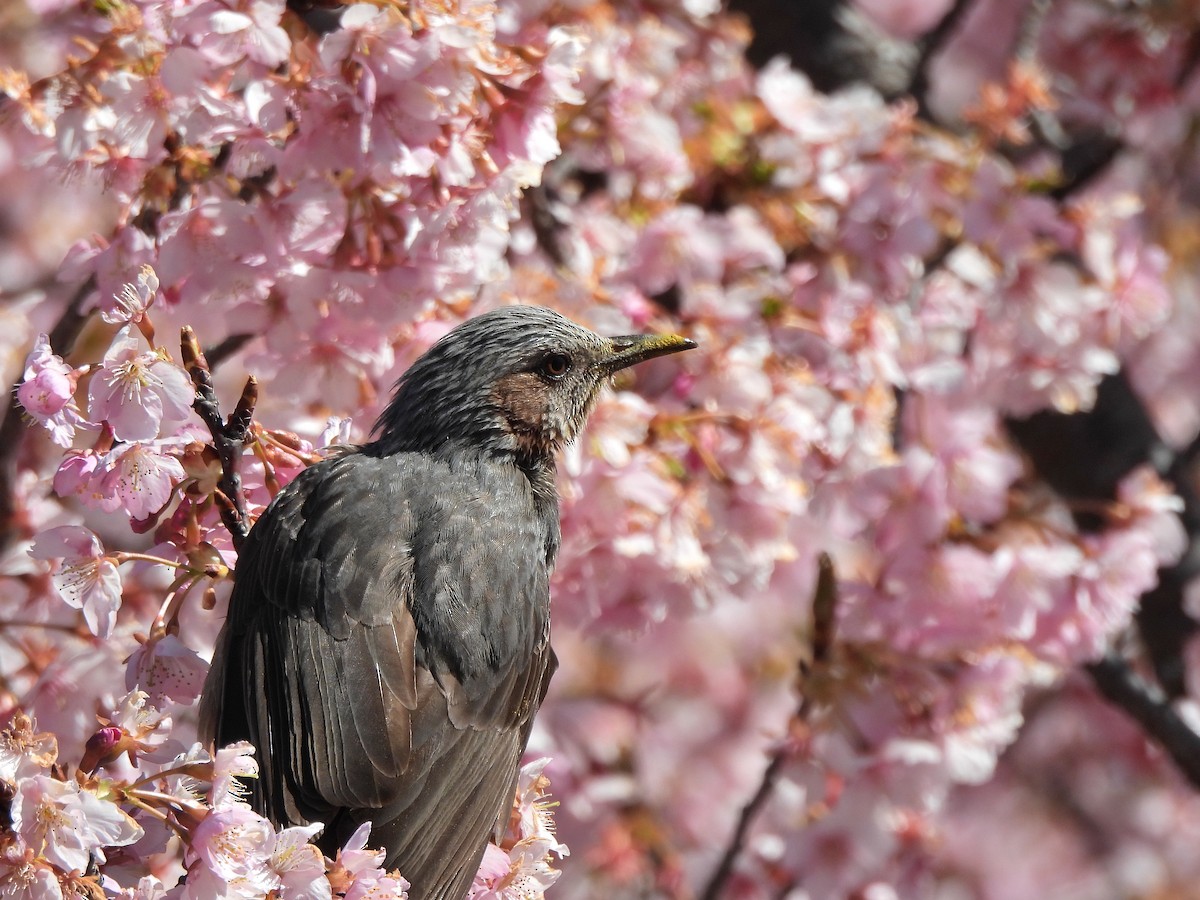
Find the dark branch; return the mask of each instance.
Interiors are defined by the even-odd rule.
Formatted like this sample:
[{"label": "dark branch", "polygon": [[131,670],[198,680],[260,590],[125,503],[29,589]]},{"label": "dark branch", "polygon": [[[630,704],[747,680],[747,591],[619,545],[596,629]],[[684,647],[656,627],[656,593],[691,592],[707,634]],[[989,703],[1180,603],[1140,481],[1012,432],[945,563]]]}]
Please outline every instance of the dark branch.
[{"label": "dark branch", "polygon": [[1188,38],[1183,59],[1174,81],[1174,86],[1177,91],[1183,91],[1200,65],[1200,30],[1193,30]]},{"label": "dark branch", "polygon": [[1014,58],[1026,62],[1032,61],[1036,58],[1043,28],[1053,0],[1031,0],[1020,22],[1020,26],[1013,52]]},{"label": "dark branch", "polygon": [[203,353],[210,371],[214,370],[239,351],[256,336],[250,333],[238,333],[230,335]]},{"label": "dark branch", "polygon": [[1181,772],[1196,788],[1200,788],[1200,736],[1179,717],[1164,694],[1137,676],[1121,658],[1111,654],[1100,661],[1090,664],[1087,669],[1095,685],[1108,700],[1128,713],[1172,758]]},{"label": "dark branch", "polygon": [[[773,792],[785,764],[793,756],[794,748],[790,740],[784,739],[771,756],[755,793],[742,809],[732,835],[717,866],[700,895],[700,900],[719,900],[743,848],[751,826]],[[827,670],[831,662],[835,638],[836,611],[838,599],[836,577],[831,558],[825,552],[819,555],[818,578],[813,600],[812,653],[811,662],[801,664],[802,674],[822,673]],[[807,721],[817,703],[812,694],[802,694],[794,720]]]},{"label": "dark branch", "polygon": [[794,65],[808,76],[819,91],[831,92],[854,83],[868,83],[886,97],[900,96],[906,90],[916,50],[910,42],[890,37],[852,4],[839,0],[729,0],[729,10],[747,15],[754,33],[746,58],[759,68],[778,55],[787,55]]},{"label": "dark branch", "polygon": [[[14,517],[16,509],[13,486],[16,475],[17,457],[27,430],[27,424],[16,396],[16,384],[10,392],[3,421],[0,425],[0,547],[6,546],[16,534]],[[87,318],[81,311],[85,301],[95,288],[95,277],[90,277],[75,291],[49,335],[50,345],[54,352],[64,357],[68,355]]]},{"label": "dark branch", "polygon": [[909,81],[908,92],[916,100],[920,115],[927,120],[932,121],[933,117],[928,105],[929,71],[933,61],[962,19],[973,0],[956,0],[936,26],[924,35],[918,45],[918,57]]},{"label": "dark branch", "polygon": [[1123,143],[1117,138],[1107,134],[1093,133],[1079,138],[1062,150],[1061,158],[1062,180],[1050,192],[1052,197],[1061,202],[1085,188],[1104,173],[1123,148]]},{"label": "dark branch", "polygon": [[[1191,476],[1187,452],[1175,455],[1161,439],[1142,402],[1122,372],[1101,380],[1093,409],[1078,414],[1041,412],[1023,420],[1007,420],[1008,432],[1026,453],[1040,478],[1069,501],[1084,501],[1075,519],[1082,529],[1102,528],[1104,520],[1086,509],[1096,501],[1107,503],[1115,499],[1119,481],[1140,464],[1150,463],[1172,484],[1183,503],[1181,521],[1188,534],[1188,549],[1178,564],[1160,571],[1158,585],[1142,596],[1136,617],[1141,641],[1161,686],[1170,697],[1184,694],[1182,651],[1185,644],[1196,631],[1196,624],[1183,610],[1184,586],[1200,571],[1200,503]],[[1078,465],[1077,460],[1087,460],[1087,465]]]},{"label": "dark branch", "polygon": [[786,747],[781,747],[773,753],[763,774],[761,781],[752,798],[742,809],[733,834],[718,865],[705,888],[700,895],[700,900],[718,900],[722,897],[725,885],[732,873],[737,859],[740,854],[750,827],[759,812],[773,792],[789,752]]},{"label": "dark branch", "polygon": [[248,379],[234,411],[226,420],[222,418],[211,375],[211,370],[191,328],[185,326],[181,331],[181,353],[184,366],[191,377],[196,389],[196,398],[192,406],[208,427],[221,462],[222,472],[216,494],[222,520],[230,534],[235,549],[240,549],[249,531],[239,469],[243,448],[250,434],[250,427],[257,398],[257,383],[253,375]]}]

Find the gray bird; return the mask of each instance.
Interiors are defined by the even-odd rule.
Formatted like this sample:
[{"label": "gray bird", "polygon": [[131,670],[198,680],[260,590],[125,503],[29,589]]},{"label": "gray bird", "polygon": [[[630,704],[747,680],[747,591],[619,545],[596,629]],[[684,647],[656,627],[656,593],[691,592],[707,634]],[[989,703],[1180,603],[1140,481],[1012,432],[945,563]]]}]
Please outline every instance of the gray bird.
[{"label": "gray bird", "polygon": [[485,313],[458,326],[423,355],[400,379],[393,399],[376,424],[377,440],[305,469],[264,511],[242,547],[228,614],[202,698],[201,737],[221,745],[245,739],[257,745],[260,776],[251,783],[251,804],[279,826],[326,822],[321,846],[330,856],[365,819],[373,822],[370,844],[386,849],[386,863],[411,881],[411,900],[462,900],[492,833],[509,815],[519,762],[557,660],[550,646],[549,582],[560,540],[554,453],[579,432],[608,376],[635,363],[696,346],[679,336],[601,337],[542,307],[512,306]]}]

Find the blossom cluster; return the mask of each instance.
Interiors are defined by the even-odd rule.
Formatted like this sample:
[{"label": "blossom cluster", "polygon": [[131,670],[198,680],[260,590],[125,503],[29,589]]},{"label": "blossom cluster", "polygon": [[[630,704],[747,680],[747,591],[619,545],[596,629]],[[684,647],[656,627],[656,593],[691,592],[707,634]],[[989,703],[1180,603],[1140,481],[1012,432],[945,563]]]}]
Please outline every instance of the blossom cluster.
[{"label": "blossom cluster", "polygon": [[[133,900],[277,897],[281,900],[330,900],[333,896],[404,900],[409,884],[398,874],[382,870],[383,851],[368,849],[370,823],[364,823],[330,861],[309,841],[323,829],[320,822],[277,830],[244,801],[242,779],[258,776],[253,747],[243,742],[209,753],[196,744],[172,757],[171,719],[150,705],[145,691],[126,693],[114,715],[91,737],[73,777],[65,777],[55,736],[35,729],[33,720],[19,712],[0,737],[0,784],[11,799],[11,828],[0,839],[0,887],[8,897],[60,899],[72,895],[104,896],[106,891]],[[470,897],[499,900],[538,895],[557,878],[548,854],[566,855],[568,849],[554,838],[552,820],[547,812],[545,758],[523,767],[503,848],[491,843]],[[108,771],[123,755],[140,768],[140,778],[111,777]],[[122,888],[114,874],[129,869],[146,870],[134,886]],[[178,887],[168,891],[163,880],[183,874]]]},{"label": "blossom cluster", "polygon": [[[1073,672],[1114,649],[1127,653],[1140,599],[1188,549],[1183,502],[1152,464],[1127,466],[1113,495],[1086,507],[1048,487],[1005,426],[1029,416],[1090,410],[1103,379],[1125,373],[1169,448],[1187,448],[1200,428],[1191,121],[1197,101],[1184,11],[1137,4],[972,2],[932,65],[930,95],[889,100],[863,84],[824,94],[786,58],[751,67],[747,21],[705,0],[434,0],[350,5],[326,28],[278,0],[28,0],[22,42],[0,36],[0,173],[37,240],[0,233],[0,286],[15,294],[0,340],[29,432],[7,455],[12,512],[0,561],[0,713],[11,720],[0,762],[15,828],[0,850],[0,875],[18,896],[54,897],[84,882],[123,896],[402,896],[404,880],[381,870],[365,829],[329,860],[309,843],[319,826],[276,830],[241,801],[231,777],[253,775],[251,749],[194,747],[195,706],[237,559],[225,516],[237,499],[252,521],[281,486],[331,445],[363,439],[400,371],[464,317],[511,301],[551,306],[603,333],[680,330],[702,349],[622,375],[560,464],[563,540],[554,586],[555,645],[562,663],[535,727],[525,767],[506,834],[486,852],[471,897],[512,898],[555,896],[893,897],[952,890],[964,896],[1027,896],[1034,891],[979,849],[1002,821],[1006,848],[1055,834],[1080,882],[1165,894],[1200,874],[1184,849],[1200,818],[1200,805],[1141,734],[1100,705]],[[225,463],[194,407],[194,369],[173,342],[184,324],[195,329],[220,399],[231,409],[248,374],[259,386],[238,499],[221,490]],[[1074,184],[1064,146],[1100,131],[1120,152],[1098,176]],[[1107,851],[1086,854],[1037,794],[1069,790]],[[888,7],[858,4],[900,34],[924,32],[952,7],[942,0]],[[1126,788],[1087,775],[1103,765],[1128,777]],[[837,590],[822,586],[820,554],[828,554]],[[562,803],[550,828],[546,775]],[[1150,809],[1132,823],[1109,806]],[[1102,754],[1082,736],[1112,735]],[[1183,659],[1196,685],[1200,650]]]}]

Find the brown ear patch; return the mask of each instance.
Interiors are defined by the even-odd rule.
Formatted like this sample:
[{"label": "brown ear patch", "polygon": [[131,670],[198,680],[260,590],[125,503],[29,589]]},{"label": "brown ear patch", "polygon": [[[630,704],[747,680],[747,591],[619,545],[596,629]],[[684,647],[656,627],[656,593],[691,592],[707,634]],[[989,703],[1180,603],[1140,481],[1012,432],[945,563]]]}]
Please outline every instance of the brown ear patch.
[{"label": "brown ear patch", "polygon": [[502,417],[507,429],[515,438],[522,455],[536,456],[553,454],[561,440],[555,417],[550,414],[551,388],[533,372],[518,372],[502,376],[496,383],[492,393],[492,400]]}]

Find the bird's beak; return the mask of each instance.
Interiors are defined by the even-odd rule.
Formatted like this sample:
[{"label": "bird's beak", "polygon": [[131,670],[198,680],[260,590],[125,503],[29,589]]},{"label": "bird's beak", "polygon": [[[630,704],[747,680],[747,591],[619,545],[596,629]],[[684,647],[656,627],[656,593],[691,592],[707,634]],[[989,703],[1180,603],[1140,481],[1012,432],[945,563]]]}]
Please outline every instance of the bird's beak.
[{"label": "bird's beak", "polygon": [[599,363],[608,375],[644,361],[657,357],[695,348],[697,344],[693,341],[678,335],[631,335],[611,337],[607,339],[610,345],[610,354]]}]

